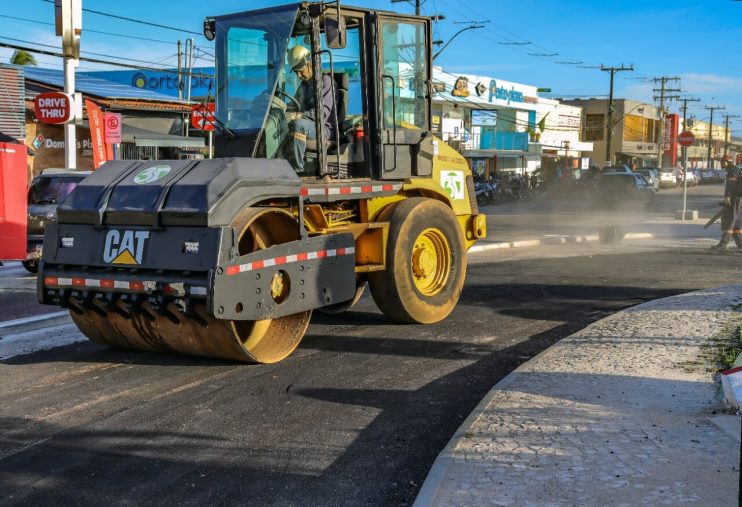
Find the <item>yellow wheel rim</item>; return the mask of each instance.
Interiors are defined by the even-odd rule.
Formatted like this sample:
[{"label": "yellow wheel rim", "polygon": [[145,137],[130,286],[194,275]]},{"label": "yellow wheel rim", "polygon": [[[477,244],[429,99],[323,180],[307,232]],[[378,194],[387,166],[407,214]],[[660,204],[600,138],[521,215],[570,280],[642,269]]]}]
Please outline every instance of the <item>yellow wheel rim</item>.
[{"label": "yellow wheel rim", "polygon": [[411,267],[412,275],[416,288],[424,295],[429,297],[438,294],[445,286],[448,280],[452,263],[451,253],[445,236],[438,228],[427,228],[416,238],[412,252]]}]

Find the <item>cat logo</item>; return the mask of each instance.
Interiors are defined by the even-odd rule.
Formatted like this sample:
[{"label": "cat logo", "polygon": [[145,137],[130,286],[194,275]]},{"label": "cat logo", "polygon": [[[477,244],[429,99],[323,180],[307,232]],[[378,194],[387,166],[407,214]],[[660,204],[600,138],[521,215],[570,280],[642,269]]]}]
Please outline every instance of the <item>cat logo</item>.
[{"label": "cat logo", "polygon": [[143,256],[145,242],[149,237],[149,231],[113,230],[109,230],[106,236],[103,255],[104,262],[112,264],[135,265],[141,265]]}]

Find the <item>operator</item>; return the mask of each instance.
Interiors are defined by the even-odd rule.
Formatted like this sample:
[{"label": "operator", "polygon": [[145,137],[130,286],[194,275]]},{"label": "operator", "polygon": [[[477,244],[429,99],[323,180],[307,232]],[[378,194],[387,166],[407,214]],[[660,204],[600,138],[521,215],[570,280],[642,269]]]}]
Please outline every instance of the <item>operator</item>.
[{"label": "operator", "polygon": [[[306,150],[306,140],[317,138],[315,120],[318,108],[315,99],[313,80],[314,76],[310,50],[298,44],[289,50],[288,57],[289,65],[301,81],[296,97],[301,107],[298,116],[288,125],[292,137],[291,160],[292,164],[297,172],[304,172],[304,157]],[[337,89],[329,75],[323,73],[321,86],[322,94],[322,118],[324,122],[326,140],[334,139],[337,125],[336,115]]]},{"label": "operator", "polygon": [[726,172],[726,178],[723,205],[724,206],[723,213],[721,217],[721,226],[722,236],[720,242],[711,249],[714,251],[725,251],[731,239],[733,238],[738,249],[742,249],[742,170],[734,165],[731,160],[726,159],[722,161],[722,167]]}]

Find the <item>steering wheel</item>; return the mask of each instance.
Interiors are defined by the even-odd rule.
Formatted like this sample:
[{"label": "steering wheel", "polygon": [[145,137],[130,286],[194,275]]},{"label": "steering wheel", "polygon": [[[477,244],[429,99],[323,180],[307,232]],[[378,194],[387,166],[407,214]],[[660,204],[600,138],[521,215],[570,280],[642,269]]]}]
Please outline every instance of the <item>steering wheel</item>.
[{"label": "steering wheel", "polygon": [[276,90],[276,94],[286,98],[290,100],[293,104],[296,107],[297,111],[301,110],[301,105],[296,98],[288,94],[282,90],[278,88]]}]

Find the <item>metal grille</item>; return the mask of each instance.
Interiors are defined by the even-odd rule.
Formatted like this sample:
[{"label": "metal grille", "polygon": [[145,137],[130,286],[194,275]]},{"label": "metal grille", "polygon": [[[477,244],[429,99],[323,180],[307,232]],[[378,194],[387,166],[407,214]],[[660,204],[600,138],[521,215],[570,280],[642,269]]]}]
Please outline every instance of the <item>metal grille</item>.
[{"label": "metal grille", "polygon": [[466,175],[466,184],[470,203],[473,216],[474,215],[479,214],[478,204],[477,204],[474,186],[474,183],[472,175]]},{"label": "metal grille", "polygon": [[21,141],[25,140],[25,112],[24,75],[22,70],[10,67],[0,66],[0,132],[13,137]]},{"label": "metal grille", "polygon": [[158,160],[158,148],[154,146],[136,146],[135,143],[127,142],[122,142],[120,145],[120,158],[123,160]]}]

